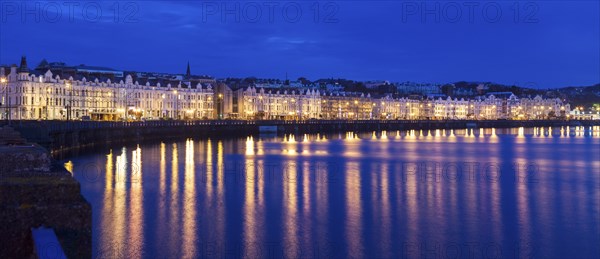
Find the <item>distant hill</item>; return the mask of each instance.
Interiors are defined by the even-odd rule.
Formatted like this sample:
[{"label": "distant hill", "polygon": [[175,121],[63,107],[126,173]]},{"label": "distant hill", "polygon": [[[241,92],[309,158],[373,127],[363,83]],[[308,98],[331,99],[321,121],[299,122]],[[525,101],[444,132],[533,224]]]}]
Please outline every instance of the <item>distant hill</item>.
[{"label": "distant hill", "polygon": [[600,83],[592,86],[581,86],[577,87],[571,86],[552,90],[552,92],[558,92],[561,96],[565,96],[568,102],[575,106],[579,106],[590,107],[594,104],[600,104]]}]

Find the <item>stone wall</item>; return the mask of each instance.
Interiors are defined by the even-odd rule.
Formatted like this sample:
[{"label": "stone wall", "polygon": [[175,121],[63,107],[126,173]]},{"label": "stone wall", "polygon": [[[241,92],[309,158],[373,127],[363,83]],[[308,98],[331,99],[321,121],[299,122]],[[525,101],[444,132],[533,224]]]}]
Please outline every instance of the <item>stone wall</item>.
[{"label": "stone wall", "polygon": [[36,144],[27,143],[17,134],[12,133],[8,127],[0,130],[8,134],[0,135],[0,200],[0,258],[36,258],[30,229],[42,226],[54,229],[60,244],[45,244],[40,249],[49,255],[53,254],[54,249],[62,249],[69,258],[91,258],[91,240],[92,212],[90,204],[84,199],[80,192],[80,185],[65,168],[52,162],[48,151]]}]

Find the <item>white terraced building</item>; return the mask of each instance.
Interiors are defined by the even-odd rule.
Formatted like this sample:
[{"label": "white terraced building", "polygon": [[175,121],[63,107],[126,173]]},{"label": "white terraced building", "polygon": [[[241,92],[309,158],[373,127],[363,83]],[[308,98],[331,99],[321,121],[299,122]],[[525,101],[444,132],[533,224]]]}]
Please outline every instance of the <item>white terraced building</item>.
[{"label": "white terraced building", "polygon": [[82,77],[75,79],[73,77],[65,78],[55,75],[49,70],[42,75],[38,75],[28,72],[24,58],[19,68],[15,65],[11,66],[9,71],[5,71],[4,67],[0,68],[0,75],[4,79],[1,87],[2,113],[3,119],[8,116],[12,119],[33,120],[61,120],[86,118],[97,120],[141,119],[162,118],[187,119],[214,118],[212,85],[199,83],[194,86],[190,82],[180,81],[176,84],[169,83],[162,86],[160,82],[153,85],[148,81],[142,83],[133,80],[132,76],[128,75],[116,82],[109,80],[101,81],[97,78],[92,80]]},{"label": "white terraced building", "polygon": [[294,119],[307,119],[318,118],[321,113],[321,96],[318,90],[284,90],[274,89],[266,90],[263,88],[248,87],[248,88],[238,90],[238,100],[242,101],[237,105],[242,108],[239,118],[246,119],[279,119],[283,118]]},{"label": "white terraced building", "polygon": [[557,98],[545,99],[539,96],[532,98],[518,98],[510,92],[493,93],[468,100],[448,97],[433,99],[394,98],[389,95],[377,98],[362,93],[322,92],[315,89],[268,89],[257,87],[244,88],[233,91],[226,86],[204,78],[192,78],[188,69],[186,75],[170,79],[145,78],[108,69],[97,68],[93,71],[108,71],[106,77],[88,74],[74,73],[67,78],[62,78],[49,70],[30,73],[24,57],[20,66],[0,67],[0,119],[45,120],[71,120],[86,119],[93,120],[190,119],[223,119],[227,118],[248,119],[451,119],[529,119],[566,118],[570,112],[570,105]]}]

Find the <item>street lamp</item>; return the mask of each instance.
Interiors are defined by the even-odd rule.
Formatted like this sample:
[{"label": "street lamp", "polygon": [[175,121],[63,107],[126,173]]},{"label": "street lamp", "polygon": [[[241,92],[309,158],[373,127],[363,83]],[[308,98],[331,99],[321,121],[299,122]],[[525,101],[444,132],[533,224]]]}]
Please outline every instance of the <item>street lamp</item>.
[{"label": "street lamp", "polygon": [[180,95],[179,95],[177,90],[174,90],[173,93],[174,93],[175,101],[175,115],[177,120],[179,120],[179,103]]},{"label": "street lamp", "polygon": [[6,77],[2,76],[3,77],[0,77],[0,85],[5,92],[5,97],[4,104],[3,104],[5,108],[5,113],[7,124],[10,124],[9,114],[8,101],[8,86]]},{"label": "street lamp", "polygon": [[126,122],[127,122],[128,118],[128,109],[127,111],[128,105],[128,98],[127,89],[125,88],[121,88],[121,95],[122,97],[123,107],[124,108],[120,109],[123,113],[123,121]]},{"label": "street lamp", "polygon": [[72,103],[72,84],[70,80],[65,82],[65,88],[69,90],[69,103],[66,107],[67,117],[67,121],[70,121],[71,117]]},{"label": "street lamp", "polygon": [[49,116],[50,103],[49,102],[49,97],[51,93],[51,88],[49,87],[47,87],[45,92],[45,96],[44,96],[46,100],[45,103],[44,109],[45,113],[45,119],[47,120]]},{"label": "street lamp", "polygon": [[160,109],[161,109],[160,113],[162,113],[159,115],[163,117],[161,118],[166,118],[166,106],[165,101],[166,95],[163,93],[161,96],[162,99],[160,105]]},{"label": "street lamp", "polygon": [[357,121],[359,118],[359,107],[358,103],[359,104],[358,100],[354,100],[354,111],[353,115],[355,115],[354,117]]},{"label": "street lamp", "polygon": [[220,106],[222,106],[222,101],[223,95],[224,94],[220,93],[218,95],[217,109],[218,115],[218,119],[222,119],[222,113],[224,108]]},{"label": "street lamp", "polygon": [[193,109],[189,109],[188,111],[187,109],[188,118],[192,120],[195,118],[195,110]]}]

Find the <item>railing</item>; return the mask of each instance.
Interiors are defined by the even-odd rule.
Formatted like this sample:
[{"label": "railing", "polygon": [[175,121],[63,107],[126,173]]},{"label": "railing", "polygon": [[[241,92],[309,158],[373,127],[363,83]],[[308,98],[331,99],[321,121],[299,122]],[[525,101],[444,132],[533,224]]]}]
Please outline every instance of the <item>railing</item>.
[{"label": "railing", "polygon": [[20,121],[19,126],[37,126],[45,128],[51,132],[57,132],[75,130],[109,129],[135,128],[136,127],[182,127],[205,126],[231,126],[256,125],[254,121],[222,120],[213,120],[209,121],[206,120],[202,121],[157,121],[135,122],[116,122],[94,121]]}]

